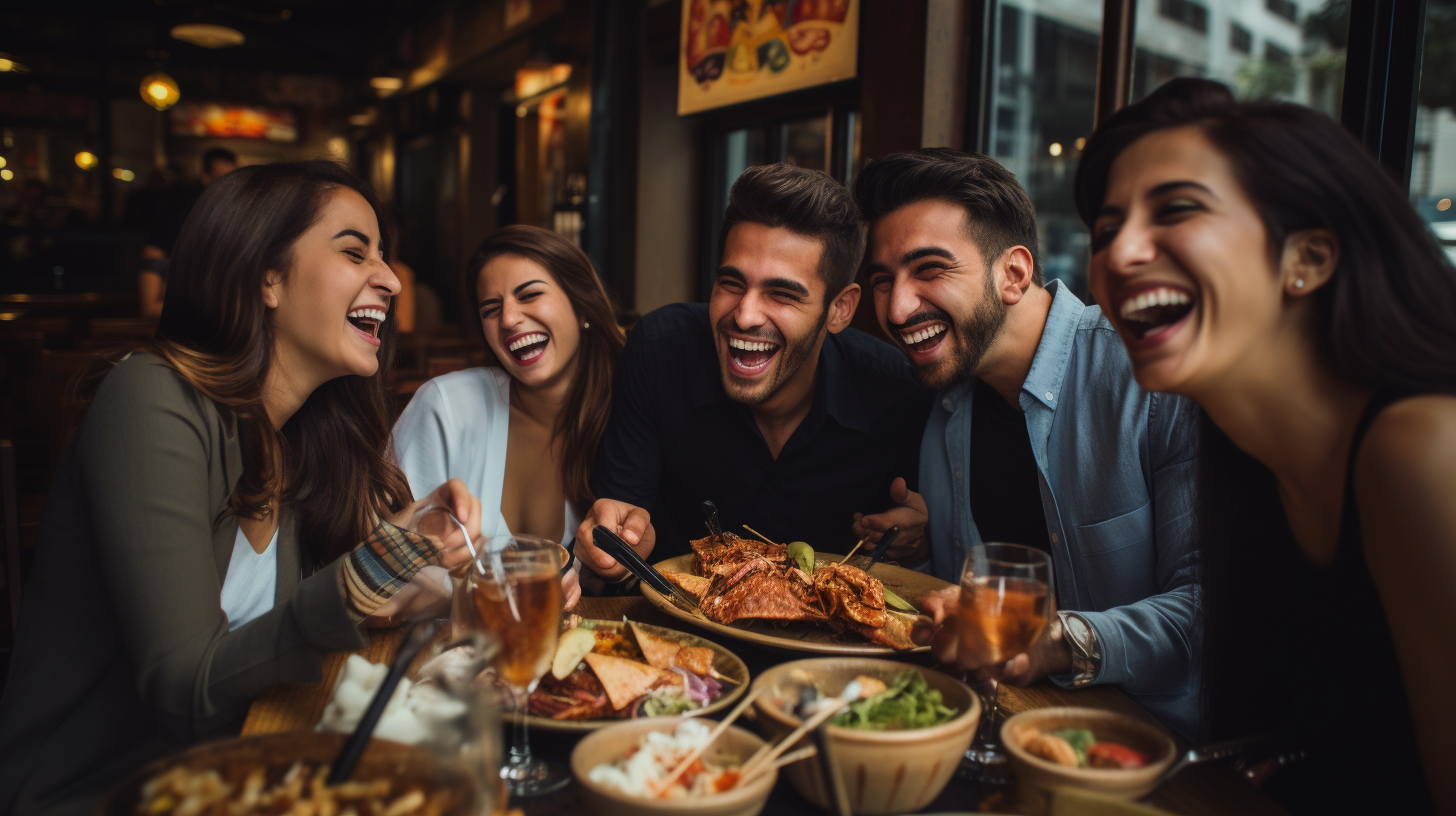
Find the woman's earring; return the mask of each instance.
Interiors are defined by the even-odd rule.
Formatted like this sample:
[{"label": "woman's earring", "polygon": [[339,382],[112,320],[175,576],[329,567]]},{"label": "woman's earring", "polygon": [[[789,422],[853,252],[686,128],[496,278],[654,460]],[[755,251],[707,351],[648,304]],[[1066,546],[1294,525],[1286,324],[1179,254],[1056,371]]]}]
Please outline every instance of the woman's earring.
[{"label": "woman's earring", "polygon": [[1305,281],[1302,279],[1296,279],[1293,284],[1294,288],[1298,289],[1302,289],[1305,285]]},{"label": "woman's earring", "polygon": [[590,327],[590,323],[585,321],[584,320],[583,325],[582,324],[583,329],[589,329]]}]

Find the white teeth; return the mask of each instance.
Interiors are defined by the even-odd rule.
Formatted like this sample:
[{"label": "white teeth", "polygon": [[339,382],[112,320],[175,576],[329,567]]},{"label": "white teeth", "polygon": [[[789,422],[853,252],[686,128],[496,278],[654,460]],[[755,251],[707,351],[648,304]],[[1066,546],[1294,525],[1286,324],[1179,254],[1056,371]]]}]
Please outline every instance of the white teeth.
[{"label": "white teeth", "polygon": [[1125,319],[1135,319],[1134,316],[1151,307],[1186,304],[1192,302],[1189,293],[1176,289],[1164,287],[1142,293],[1124,301],[1119,310],[1120,316]]},{"label": "white teeth", "polygon": [[776,346],[770,343],[747,341],[729,336],[728,343],[731,348],[747,351],[755,351],[764,352],[773,350]]},{"label": "white teeth", "polygon": [[546,341],[549,337],[545,334],[540,332],[534,332],[521,337],[509,344],[508,350],[513,352],[521,348],[532,344]]},{"label": "white teeth", "polygon": [[938,324],[910,333],[902,333],[902,341],[907,345],[913,345],[936,336],[942,333],[946,330],[946,326],[942,324]]},{"label": "white teeth", "polygon": [[348,317],[367,319],[372,319],[382,324],[387,319],[387,312],[381,309],[370,307],[365,307],[352,310],[348,313]]}]

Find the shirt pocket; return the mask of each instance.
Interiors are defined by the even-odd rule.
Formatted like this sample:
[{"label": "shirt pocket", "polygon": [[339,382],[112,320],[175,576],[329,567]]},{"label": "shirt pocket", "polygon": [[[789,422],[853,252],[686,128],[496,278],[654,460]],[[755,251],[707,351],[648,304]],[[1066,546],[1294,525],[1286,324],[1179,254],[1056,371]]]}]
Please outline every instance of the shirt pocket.
[{"label": "shirt pocket", "polygon": [[1155,569],[1153,513],[1151,500],[1136,509],[1102,522],[1075,527],[1076,539],[1087,573],[1083,582],[1098,610],[1134,603],[1155,593]]}]

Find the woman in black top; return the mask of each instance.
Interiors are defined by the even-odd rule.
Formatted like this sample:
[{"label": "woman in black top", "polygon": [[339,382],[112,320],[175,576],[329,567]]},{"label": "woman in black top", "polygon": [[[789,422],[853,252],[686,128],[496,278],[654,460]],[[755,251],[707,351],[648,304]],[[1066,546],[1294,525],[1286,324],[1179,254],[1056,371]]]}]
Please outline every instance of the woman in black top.
[{"label": "woman in black top", "polygon": [[1092,230],[1091,286],[1129,351],[1142,387],[1194,397],[1207,412],[1202,460],[1206,705],[1212,738],[1270,731],[1308,756],[1272,776],[1266,788],[1297,812],[1456,813],[1456,695],[1449,693],[1456,653],[1447,629],[1456,615],[1456,290],[1456,275],[1402,192],[1349,134],[1321,113],[1287,103],[1236,103],[1222,85],[1202,80],[1177,80],[1110,118],[1087,143],[1077,180],[1078,211]]}]

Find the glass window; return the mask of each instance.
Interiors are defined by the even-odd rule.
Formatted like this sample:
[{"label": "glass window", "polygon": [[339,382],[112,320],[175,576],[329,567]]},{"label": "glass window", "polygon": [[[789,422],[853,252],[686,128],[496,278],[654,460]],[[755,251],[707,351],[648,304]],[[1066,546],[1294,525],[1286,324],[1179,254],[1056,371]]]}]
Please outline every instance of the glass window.
[{"label": "glass window", "polygon": [[[1267,0],[1262,4],[1241,0],[1160,0],[1156,12],[1142,4],[1138,12],[1132,98],[1140,99],[1168,80],[1178,76],[1208,77],[1228,84],[1240,99],[1277,99],[1309,105],[1338,119],[1349,21],[1349,0]],[[1198,5],[1197,14],[1183,7]],[[1204,20],[1203,28],[1193,25],[1194,20]]]},{"label": "glass window", "polygon": [[724,138],[724,152],[723,171],[721,180],[723,197],[718,213],[727,207],[729,190],[740,174],[747,168],[768,163],[765,129],[761,128],[747,128],[729,132]]},{"label": "glass window", "polygon": [[[1041,257],[1047,280],[1061,279],[1081,297],[1086,297],[1087,233],[1076,214],[1072,196],[1077,160],[1093,125],[1102,0],[1004,0],[997,4],[993,32],[993,72],[986,133],[986,152],[1014,173],[1029,194],[1037,210]],[[1157,13],[1159,3],[1144,3]]]},{"label": "glass window", "polygon": [[1425,26],[1410,188],[1411,200],[1440,241],[1450,259],[1456,264],[1456,209],[1451,205],[1456,196],[1456,112],[1456,27],[1456,0],[1428,0]]},{"label": "glass window", "polygon": [[792,165],[827,172],[831,169],[828,166],[827,116],[815,116],[785,122],[782,126],[782,135],[784,147],[783,161]]}]

